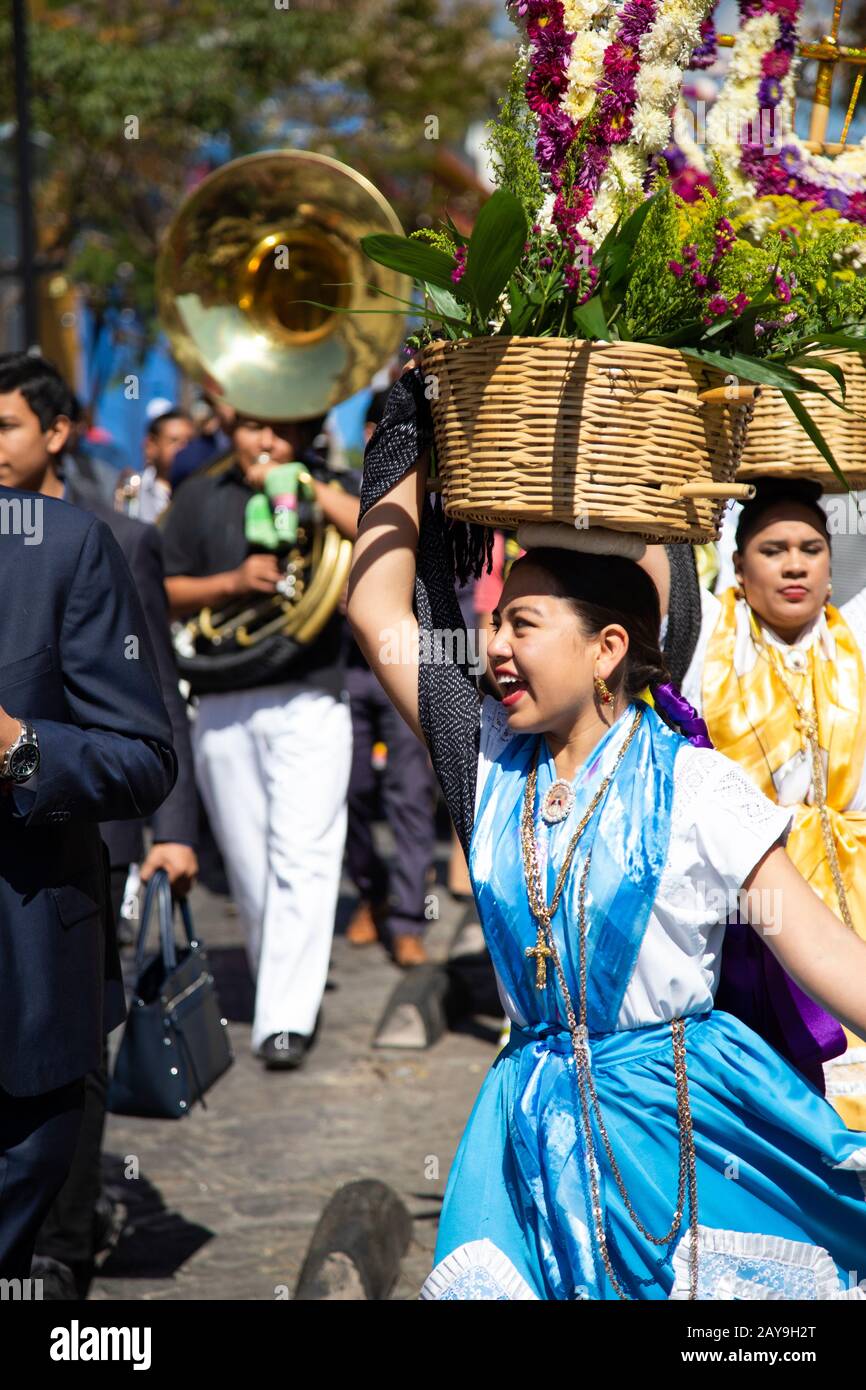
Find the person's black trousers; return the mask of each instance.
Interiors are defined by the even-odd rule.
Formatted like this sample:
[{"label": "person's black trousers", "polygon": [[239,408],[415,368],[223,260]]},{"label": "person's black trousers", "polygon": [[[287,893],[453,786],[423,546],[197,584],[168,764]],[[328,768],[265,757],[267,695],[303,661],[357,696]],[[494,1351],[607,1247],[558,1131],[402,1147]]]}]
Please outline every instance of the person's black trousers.
[{"label": "person's black trousers", "polygon": [[0,1087],[0,1278],[29,1278],[36,1237],[45,1215],[65,1180],[73,1160],[84,1111],[84,1079],[79,1079],[53,1091],[34,1097],[13,1097]]},{"label": "person's black trousers", "polygon": [[[94,1234],[96,1206],[101,1192],[101,1152],[105,1125],[108,1082],[107,1044],[104,1044],[103,1066],[84,1078],[83,1115],[77,1143],[67,1177],[49,1210],[36,1239],[36,1253],[59,1261],[72,1269],[90,1264],[94,1255]],[[117,924],[129,865],[111,867],[111,922]]]}]

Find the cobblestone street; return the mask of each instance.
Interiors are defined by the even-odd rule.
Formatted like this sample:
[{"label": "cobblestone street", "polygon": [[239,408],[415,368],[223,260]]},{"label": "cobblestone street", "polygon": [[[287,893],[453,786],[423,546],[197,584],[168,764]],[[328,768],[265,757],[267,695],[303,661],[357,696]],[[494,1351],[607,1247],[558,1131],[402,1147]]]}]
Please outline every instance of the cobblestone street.
[{"label": "cobblestone street", "polygon": [[[91,1299],[270,1299],[292,1293],[314,1226],[331,1195],[348,1180],[378,1178],[393,1187],[413,1217],[413,1237],[392,1299],[414,1299],[431,1265],[442,1194],[460,1134],[496,1047],[484,1027],[446,1035],[428,1052],[373,1049],[370,1040],[400,973],[379,947],[352,948],[343,935],[355,898],[344,880],[329,980],[316,1043],[298,1073],[267,1072],[250,1051],[251,986],[238,919],[229,901],[198,887],[191,899],[196,926],[208,950],[235,1051],[235,1064],[207,1097],[207,1111],[197,1105],[188,1117],[177,1122],[108,1116],[103,1168],[112,1193],[128,1211],[123,1233],[92,1282]],[[440,915],[428,931],[428,949],[436,959],[446,956],[461,909],[442,885],[435,886]]]}]

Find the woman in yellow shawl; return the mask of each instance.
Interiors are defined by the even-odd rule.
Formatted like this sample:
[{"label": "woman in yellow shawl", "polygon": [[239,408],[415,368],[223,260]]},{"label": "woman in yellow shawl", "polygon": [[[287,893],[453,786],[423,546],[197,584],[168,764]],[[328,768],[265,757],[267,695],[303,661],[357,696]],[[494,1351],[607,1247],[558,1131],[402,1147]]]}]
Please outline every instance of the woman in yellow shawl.
[{"label": "woman in yellow shawl", "polygon": [[[831,549],[825,514],[818,504],[819,485],[797,480],[761,480],[755,499],[744,505],[736,534],[735,570],[738,584],[703,606],[702,634],[682,687],[685,695],[703,714],[715,747],[742,766],[765,794],[782,805],[799,807],[786,849],[801,873],[848,926],[866,940],[866,589],[839,610],[831,605]],[[849,1032],[847,1054],[826,1065],[827,1095],[851,1129],[866,1128],[866,1043]]]}]

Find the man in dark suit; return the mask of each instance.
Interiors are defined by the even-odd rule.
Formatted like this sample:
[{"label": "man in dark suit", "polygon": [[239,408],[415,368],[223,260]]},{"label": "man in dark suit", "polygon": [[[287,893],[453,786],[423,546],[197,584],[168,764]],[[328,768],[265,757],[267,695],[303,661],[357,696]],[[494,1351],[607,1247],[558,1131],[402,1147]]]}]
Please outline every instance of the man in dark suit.
[{"label": "man in dark suit", "polygon": [[153,649],[123,555],[103,522],[50,496],[19,490],[35,458],[46,451],[60,456],[69,425],[51,415],[50,394],[39,359],[0,357],[0,591],[4,596],[4,621],[0,628],[0,1175],[0,1277],[27,1277],[38,1226],[69,1170],[81,1122],[85,1077],[102,1063],[103,1038],[124,1016],[122,979],[110,918],[108,872],[98,822],[147,816],[166,798],[177,776],[170,724],[159,690]]}]

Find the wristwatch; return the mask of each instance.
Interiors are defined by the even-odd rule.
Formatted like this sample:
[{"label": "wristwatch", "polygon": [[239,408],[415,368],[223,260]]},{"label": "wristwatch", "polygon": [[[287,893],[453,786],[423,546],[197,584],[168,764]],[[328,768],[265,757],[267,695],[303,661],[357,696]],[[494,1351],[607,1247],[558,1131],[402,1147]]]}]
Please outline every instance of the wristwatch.
[{"label": "wristwatch", "polygon": [[17,784],[25,782],[38,770],[40,757],[35,730],[31,724],[18,720],[21,732],[8,749],[0,763],[0,779],[12,781]]}]

